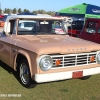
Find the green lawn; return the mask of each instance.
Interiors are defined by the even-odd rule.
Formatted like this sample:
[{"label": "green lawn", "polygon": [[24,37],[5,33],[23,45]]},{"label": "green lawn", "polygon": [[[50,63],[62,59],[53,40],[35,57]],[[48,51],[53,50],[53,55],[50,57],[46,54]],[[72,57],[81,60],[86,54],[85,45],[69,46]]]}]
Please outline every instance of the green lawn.
[{"label": "green lawn", "polygon": [[[0,66],[0,100],[100,100],[100,74],[92,76],[90,79],[86,80],[75,79],[63,81],[55,82],[48,83],[38,84],[33,88],[29,89],[23,87],[19,82],[13,73],[15,72],[10,69],[6,69],[9,67],[4,64],[0,64],[1,68]],[[10,94],[14,94],[16,95],[20,94],[22,96],[20,97],[8,97]],[[1,96],[3,95],[7,95],[7,97],[3,97]]]}]

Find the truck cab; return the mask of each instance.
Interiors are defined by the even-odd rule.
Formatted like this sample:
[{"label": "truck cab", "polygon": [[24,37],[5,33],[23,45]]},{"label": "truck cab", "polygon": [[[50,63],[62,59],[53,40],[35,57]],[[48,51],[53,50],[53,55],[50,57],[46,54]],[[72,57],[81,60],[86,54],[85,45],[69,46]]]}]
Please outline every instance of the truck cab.
[{"label": "truck cab", "polygon": [[82,32],[81,30],[81,34],[77,37],[87,40],[92,41],[98,43],[100,43],[100,19],[94,18],[90,18],[86,19],[86,22],[84,26]]}]

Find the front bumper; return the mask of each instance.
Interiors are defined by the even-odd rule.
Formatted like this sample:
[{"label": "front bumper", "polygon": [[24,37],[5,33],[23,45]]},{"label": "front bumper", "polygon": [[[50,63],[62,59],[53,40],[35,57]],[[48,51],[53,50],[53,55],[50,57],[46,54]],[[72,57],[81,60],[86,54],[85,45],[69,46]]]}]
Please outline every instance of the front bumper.
[{"label": "front bumper", "polygon": [[97,68],[92,68],[80,70],[78,70],[63,72],[52,73],[44,74],[35,74],[35,79],[34,80],[38,83],[48,82],[62,80],[71,79],[72,77],[72,73],[75,72],[79,71],[83,71],[83,76],[93,75],[96,74],[100,73],[100,67],[95,67]]}]

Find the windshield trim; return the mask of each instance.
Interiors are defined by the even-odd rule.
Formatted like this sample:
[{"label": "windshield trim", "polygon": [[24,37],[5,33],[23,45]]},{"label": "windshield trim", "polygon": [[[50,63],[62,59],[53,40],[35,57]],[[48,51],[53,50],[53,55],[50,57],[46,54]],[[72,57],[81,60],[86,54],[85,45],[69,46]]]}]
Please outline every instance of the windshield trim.
[{"label": "windshield trim", "polygon": [[[60,20],[59,19],[58,20],[56,19],[56,20],[55,19],[51,19],[51,20],[50,19],[46,19],[46,21],[58,21],[62,23],[62,27],[61,28],[63,30],[63,34],[62,34],[62,31],[61,34],[60,33],[58,34],[58,33],[50,33],[50,32],[49,33],[48,32],[43,32],[43,34],[41,32],[38,32],[38,31],[33,31],[33,33],[29,33],[29,32],[31,32],[31,31],[26,31],[26,30],[25,31],[20,31],[18,29],[19,20],[29,20],[30,21],[30,20],[37,21],[38,19],[17,19],[17,22],[16,25],[17,25],[16,33],[17,33],[17,35],[66,35],[66,34],[69,34],[66,31],[64,25],[63,25],[63,20]],[[41,21],[44,21],[42,19],[39,19],[39,21],[41,20]],[[22,34],[18,32],[23,32]],[[24,32],[25,32],[25,33]],[[27,32],[27,33],[26,32]],[[23,34],[24,33],[24,34]],[[25,33],[26,33],[26,34]],[[27,34],[28,33],[28,34]]]}]

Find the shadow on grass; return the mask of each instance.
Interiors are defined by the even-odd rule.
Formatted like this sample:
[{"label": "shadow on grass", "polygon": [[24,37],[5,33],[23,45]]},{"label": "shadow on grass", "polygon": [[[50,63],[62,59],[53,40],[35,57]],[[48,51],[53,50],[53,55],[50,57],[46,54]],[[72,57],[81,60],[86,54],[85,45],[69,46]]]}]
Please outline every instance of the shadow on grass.
[{"label": "shadow on grass", "polygon": [[[10,67],[1,61],[0,62],[0,66],[9,73],[14,75],[14,77],[18,80],[21,85],[22,85],[19,80],[18,73],[19,72],[15,71]],[[31,88],[33,88],[37,86],[37,83],[33,81],[32,82],[32,83],[30,87],[29,86],[29,90]]]}]

